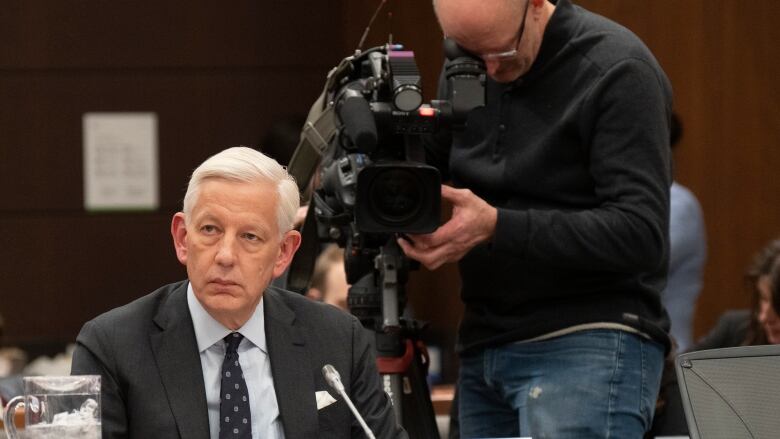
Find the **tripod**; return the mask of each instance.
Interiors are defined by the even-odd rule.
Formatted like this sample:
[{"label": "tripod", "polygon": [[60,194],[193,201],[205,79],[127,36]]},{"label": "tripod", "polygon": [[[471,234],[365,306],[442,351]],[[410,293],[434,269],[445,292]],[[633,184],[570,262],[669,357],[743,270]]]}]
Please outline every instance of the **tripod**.
[{"label": "tripod", "polygon": [[377,366],[382,377],[384,389],[390,397],[395,411],[396,417],[412,439],[430,439],[440,437],[426,379],[428,363],[427,349],[420,339],[421,324],[417,321],[400,317],[405,302],[404,287],[408,272],[408,262],[394,238],[390,238],[380,249],[374,260],[374,269],[350,288],[348,299],[350,309],[361,321],[365,328],[374,331],[377,351]]}]

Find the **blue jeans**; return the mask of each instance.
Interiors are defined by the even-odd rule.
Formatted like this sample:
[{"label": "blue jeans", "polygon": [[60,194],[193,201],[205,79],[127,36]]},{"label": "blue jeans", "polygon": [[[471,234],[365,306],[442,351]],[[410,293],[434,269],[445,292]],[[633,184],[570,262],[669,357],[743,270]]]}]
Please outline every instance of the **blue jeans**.
[{"label": "blue jeans", "polygon": [[663,367],[664,351],[660,344],[628,332],[606,329],[598,329],[578,332],[538,342],[512,343],[485,350],[475,355],[463,357],[461,361],[459,388],[460,433],[462,439],[529,436],[535,439],[640,439],[651,425]]}]

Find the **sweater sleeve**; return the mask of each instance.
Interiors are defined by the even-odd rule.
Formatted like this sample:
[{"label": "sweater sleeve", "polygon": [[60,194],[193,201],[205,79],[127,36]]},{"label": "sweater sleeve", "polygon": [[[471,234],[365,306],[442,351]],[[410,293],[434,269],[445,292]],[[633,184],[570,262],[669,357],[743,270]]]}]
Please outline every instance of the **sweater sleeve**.
[{"label": "sweater sleeve", "polygon": [[567,210],[517,209],[499,209],[493,244],[494,250],[553,266],[573,269],[633,272],[656,270],[668,261],[668,247],[669,187],[671,183],[669,142],[669,123],[671,111],[671,90],[663,74],[644,60],[631,58],[612,65],[592,86],[579,108],[579,135],[584,145],[588,171],[593,183],[597,205],[584,208]]}]

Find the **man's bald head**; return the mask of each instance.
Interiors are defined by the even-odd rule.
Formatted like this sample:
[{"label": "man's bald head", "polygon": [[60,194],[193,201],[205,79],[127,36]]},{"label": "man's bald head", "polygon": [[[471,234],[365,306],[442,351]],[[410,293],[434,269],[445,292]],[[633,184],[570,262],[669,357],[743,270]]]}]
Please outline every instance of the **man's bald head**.
[{"label": "man's bald head", "polygon": [[529,71],[538,53],[546,26],[556,6],[546,0],[434,0],[434,9],[444,34],[466,50],[484,59],[488,76],[498,82],[511,82]]},{"label": "man's bald head", "polygon": [[433,3],[436,14],[444,34],[459,41],[464,40],[470,41],[475,40],[492,42],[498,38],[511,34],[516,30],[518,18],[521,14],[527,0],[434,0]]}]

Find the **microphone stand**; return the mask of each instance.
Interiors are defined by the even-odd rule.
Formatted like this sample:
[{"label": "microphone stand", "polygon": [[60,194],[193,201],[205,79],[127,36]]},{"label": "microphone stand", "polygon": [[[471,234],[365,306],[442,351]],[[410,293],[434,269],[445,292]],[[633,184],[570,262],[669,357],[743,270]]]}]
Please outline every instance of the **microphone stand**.
[{"label": "microphone stand", "polygon": [[338,372],[331,364],[326,364],[321,370],[326,381],[344,400],[363,429],[369,439],[375,439],[375,436],[365,422],[362,416],[357,410],[349,397],[346,393]]}]

